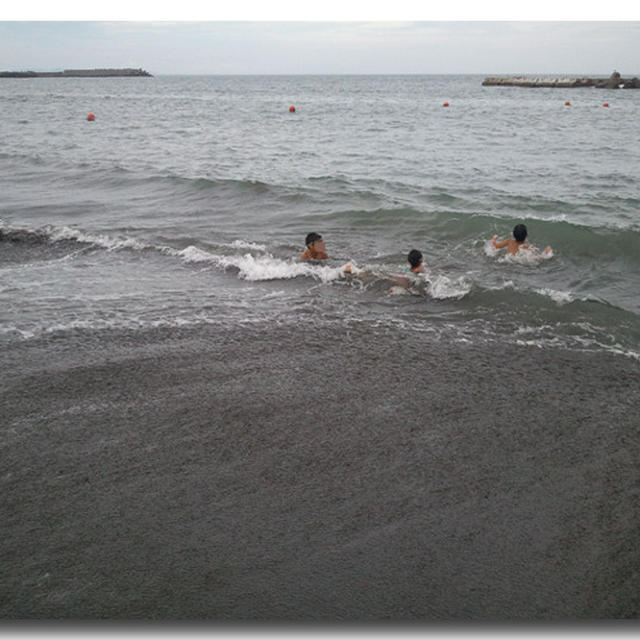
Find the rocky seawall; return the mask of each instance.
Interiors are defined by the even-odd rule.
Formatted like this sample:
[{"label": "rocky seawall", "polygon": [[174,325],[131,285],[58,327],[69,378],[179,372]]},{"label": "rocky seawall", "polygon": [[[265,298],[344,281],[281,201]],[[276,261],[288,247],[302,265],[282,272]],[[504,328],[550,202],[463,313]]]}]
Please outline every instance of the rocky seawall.
[{"label": "rocky seawall", "polygon": [[44,72],[22,71],[6,71],[0,72],[0,78],[25,78],[48,77],[153,77],[150,73],[141,69],[123,68],[125,69],[88,69],[66,70],[59,72]]},{"label": "rocky seawall", "polygon": [[530,87],[571,88],[592,87],[609,89],[628,88],[636,88],[640,89],[640,79],[636,77],[628,79],[622,78],[618,72],[615,70],[609,78],[567,77],[546,78],[534,77],[486,77],[482,84],[484,86],[507,86]]}]

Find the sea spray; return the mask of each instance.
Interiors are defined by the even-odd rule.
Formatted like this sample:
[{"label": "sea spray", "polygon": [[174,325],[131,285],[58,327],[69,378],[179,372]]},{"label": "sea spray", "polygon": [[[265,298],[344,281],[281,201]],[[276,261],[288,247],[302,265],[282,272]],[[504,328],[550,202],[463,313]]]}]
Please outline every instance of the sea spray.
[{"label": "sea spray", "polygon": [[230,268],[238,271],[238,277],[251,281],[285,280],[305,276],[328,283],[337,279],[344,277],[344,271],[342,267],[333,267],[317,264],[301,262],[294,259],[284,260],[268,255],[255,256],[249,253],[241,255],[222,256],[210,253],[193,246],[190,246],[176,253],[186,262],[204,262],[213,264],[226,270]]}]

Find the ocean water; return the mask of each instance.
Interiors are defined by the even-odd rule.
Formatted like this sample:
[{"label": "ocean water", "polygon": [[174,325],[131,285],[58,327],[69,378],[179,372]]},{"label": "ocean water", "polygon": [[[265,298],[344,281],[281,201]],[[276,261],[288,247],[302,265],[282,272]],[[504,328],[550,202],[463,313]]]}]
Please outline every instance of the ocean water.
[{"label": "ocean water", "polygon": [[[636,409],[640,378],[640,149],[636,140],[640,92],[481,87],[481,76],[158,77],[150,78],[0,80],[0,619],[295,621],[299,622],[608,620],[640,617],[640,426]],[[531,249],[511,259],[491,247],[492,236],[507,237],[520,221],[528,226]],[[298,261],[309,231],[323,234],[330,257],[324,264]],[[429,274],[398,283],[411,248],[423,251]]]},{"label": "ocean water", "polygon": [[[636,358],[640,352],[640,221],[640,157],[632,136],[640,109],[637,92],[482,87],[480,76],[226,76],[134,79],[43,79],[3,81],[0,114],[1,339],[10,341],[77,329],[218,324],[313,322],[341,327],[375,324],[460,341],[512,342],[554,349],[605,350]],[[492,236],[507,237],[518,221],[527,224],[530,243],[540,251],[550,244],[553,257],[538,260],[529,253],[511,261],[489,247]],[[388,279],[404,265],[410,248],[420,248],[431,271],[402,293]],[[308,231],[323,233],[331,259],[327,265],[297,262]],[[352,261],[367,277],[343,277],[340,265]]]}]

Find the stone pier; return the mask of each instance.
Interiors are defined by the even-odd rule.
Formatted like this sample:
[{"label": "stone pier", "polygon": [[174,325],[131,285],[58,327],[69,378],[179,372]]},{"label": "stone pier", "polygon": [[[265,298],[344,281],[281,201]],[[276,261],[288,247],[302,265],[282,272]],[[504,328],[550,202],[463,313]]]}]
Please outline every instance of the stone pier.
[{"label": "stone pier", "polygon": [[510,77],[486,77],[482,84],[484,86],[507,86],[530,87],[569,88],[592,87],[609,89],[628,88],[640,88],[640,79],[636,77],[629,79],[622,78],[618,72],[614,71],[612,75],[608,78],[570,77],[534,77],[530,76]]}]

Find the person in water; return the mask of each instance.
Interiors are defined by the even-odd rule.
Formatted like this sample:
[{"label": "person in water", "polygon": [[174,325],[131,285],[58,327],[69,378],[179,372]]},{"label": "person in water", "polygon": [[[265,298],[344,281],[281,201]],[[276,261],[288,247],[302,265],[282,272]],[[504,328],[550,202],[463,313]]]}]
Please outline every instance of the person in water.
[{"label": "person in water", "polygon": [[328,259],[328,256],[323,238],[320,234],[313,232],[306,235],[305,241],[306,249],[300,256],[300,260],[319,260]]},{"label": "person in water", "polygon": [[[401,271],[406,273],[409,272],[417,275],[429,273],[429,270],[425,267],[423,255],[418,249],[411,249],[407,256],[408,266],[401,267]],[[391,275],[390,278],[395,284],[392,288],[392,293],[398,293],[397,286],[407,290],[414,279],[410,279],[405,276],[399,275]]]},{"label": "person in water", "polygon": [[[305,237],[306,250],[300,255],[300,259],[305,261],[312,260],[325,260],[329,258],[324,241],[321,235],[312,231]],[[343,272],[356,275],[358,271],[350,261],[342,267]]]},{"label": "person in water", "polygon": [[[513,230],[513,238],[507,238],[501,241],[497,240],[498,236],[494,234],[492,241],[493,247],[499,249],[506,247],[507,249],[506,253],[509,255],[517,255],[520,249],[529,249],[531,248],[525,241],[528,234],[527,227],[523,224],[517,224]],[[551,247],[547,246],[544,253],[548,253],[551,251]]]},{"label": "person in water", "polygon": [[410,266],[410,271],[416,274],[423,273],[427,273],[427,270],[424,265],[423,260],[423,256],[421,252],[416,249],[412,249],[409,253],[407,257],[408,262]]}]

